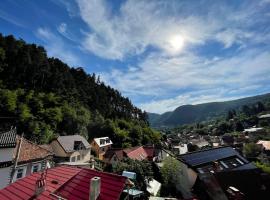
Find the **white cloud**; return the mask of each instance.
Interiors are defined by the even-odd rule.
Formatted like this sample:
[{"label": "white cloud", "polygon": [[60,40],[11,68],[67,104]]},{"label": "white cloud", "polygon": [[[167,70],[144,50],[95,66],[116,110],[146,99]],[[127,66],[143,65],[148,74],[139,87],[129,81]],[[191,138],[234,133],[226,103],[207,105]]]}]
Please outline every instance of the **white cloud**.
[{"label": "white cloud", "polygon": [[[153,54],[146,59],[137,66],[132,68],[133,70],[122,71],[115,69],[110,72],[101,74],[102,79],[107,83],[113,86],[132,98],[142,95],[156,98],[157,100],[153,102],[141,104],[142,107],[148,111],[154,112],[154,111],[171,109],[181,105],[182,102],[189,103],[196,102],[193,97],[186,96],[186,92],[181,92],[186,89],[196,94],[200,91],[204,92],[199,97],[205,96],[209,97],[208,100],[222,99],[227,99],[227,95],[238,96],[235,91],[238,90],[238,94],[249,88],[250,90],[265,81],[269,80],[270,76],[270,52],[262,52],[258,50],[251,50],[236,55],[230,58],[224,59],[208,59],[190,54],[177,57],[165,57],[159,54]],[[177,94],[182,93],[183,97],[174,97],[164,100],[168,95]],[[216,91],[224,91],[218,95]],[[214,95],[210,95],[214,89]],[[173,103],[178,102],[178,104]]]},{"label": "white cloud", "polygon": [[66,47],[64,42],[61,38],[50,31],[49,29],[40,27],[40,28],[37,29],[36,34],[40,39],[44,41],[47,52],[50,57],[56,57],[73,66],[78,66],[80,63],[78,57],[73,53]]},{"label": "white cloud", "polygon": [[[165,3],[150,1],[128,1],[121,5],[119,12],[117,15],[112,14],[112,11],[106,1],[99,1],[77,0],[80,9],[80,13],[82,18],[90,28],[92,31],[87,34],[85,40],[81,43],[85,49],[99,56],[110,59],[117,59],[122,60],[127,55],[135,55],[144,52],[147,46],[153,46],[170,53],[171,47],[170,41],[173,37],[181,35],[186,43],[203,43],[206,36],[207,38],[214,27],[212,24],[197,17],[190,16],[182,19],[173,17],[168,15],[169,10],[163,8]],[[201,25],[206,22],[208,23],[208,27]],[[196,31],[199,27],[200,32]]]},{"label": "white cloud", "polygon": [[[225,100],[242,96],[240,91],[254,91],[256,87],[262,88],[262,84],[270,78],[270,55],[269,51],[260,50],[255,46],[270,44],[270,34],[266,30],[260,31],[256,23],[266,23],[267,18],[263,18],[263,7],[260,2],[252,1],[235,6],[218,1],[200,1],[194,4],[183,1],[169,1],[128,0],[121,4],[118,9],[113,10],[107,0],[77,0],[81,18],[89,26],[89,31],[85,32],[83,40],[81,44],[84,49],[100,57],[125,61],[126,57],[139,55],[145,52],[148,47],[153,47],[159,51],[148,51],[139,62],[125,69],[115,66],[112,70],[101,72],[101,76],[104,81],[133,99],[137,100],[138,96],[155,99],[148,103],[142,103],[141,99],[138,104],[149,112],[161,112],[173,109],[182,104],[203,102],[217,100]],[[231,55],[208,56],[196,52],[196,47],[203,47],[207,50],[209,41],[218,42],[223,45],[223,51],[227,50],[237,44],[238,50]],[[183,39],[183,47],[175,52],[170,42],[176,37]]]},{"label": "white cloud", "polygon": [[[242,26],[249,26],[244,21],[254,17],[254,10],[261,9],[251,1],[249,7],[237,10],[221,2],[213,2],[201,11],[194,5],[190,4],[187,7],[184,2],[176,1],[169,2],[165,1],[128,0],[122,4],[116,13],[112,10],[108,1],[100,0],[77,0],[78,5],[81,17],[91,30],[90,32],[86,33],[85,38],[82,42],[83,48],[103,58],[123,60],[126,56],[139,54],[145,51],[147,47],[152,46],[156,47],[166,53],[171,55],[172,49],[171,40],[175,37],[182,37],[184,41],[184,46],[186,50],[194,45],[200,45],[204,44],[209,40],[216,40],[223,43],[226,49],[235,43],[242,44],[242,40],[246,40],[256,36],[249,31],[244,30]],[[210,4],[204,1],[200,1],[202,5]],[[176,53],[184,52],[182,50]]]},{"label": "white cloud", "polygon": [[67,28],[67,24],[65,23],[61,23],[57,28],[58,31],[63,34],[64,33],[66,33]]}]

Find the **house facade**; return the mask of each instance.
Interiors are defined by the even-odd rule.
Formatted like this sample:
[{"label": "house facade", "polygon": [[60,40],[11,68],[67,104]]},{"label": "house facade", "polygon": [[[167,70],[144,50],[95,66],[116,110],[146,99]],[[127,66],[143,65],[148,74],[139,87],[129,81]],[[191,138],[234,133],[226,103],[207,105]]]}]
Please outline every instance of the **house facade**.
[{"label": "house facade", "polygon": [[113,144],[109,137],[103,137],[99,138],[94,138],[92,142],[91,143],[92,149],[95,153],[98,159],[103,160],[104,158],[104,156],[106,152],[107,151],[111,148],[112,144]]},{"label": "house facade", "polygon": [[11,129],[11,130],[6,132],[0,133],[0,189],[6,186],[10,183],[11,179],[10,175],[13,167],[14,162],[13,161],[13,153],[16,146],[16,129]]},{"label": "house facade", "polygon": [[17,180],[36,172],[41,171],[42,171],[46,168],[50,168],[53,164],[53,152],[49,151],[34,143],[26,139],[19,136],[17,136],[16,141],[16,147],[13,152],[14,168],[11,173],[12,181],[13,182],[17,181]]},{"label": "house facade", "polygon": [[43,170],[47,167],[50,167],[52,163],[53,153],[43,148],[38,145],[27,140],[21,137],[16,134],[16,128],[9,131],[1,134],[0,135],[0,188],[2,188],[9,184],[18,180],[33,173]]},{"label": "house facade", "polygon": [[79,163],[89,162],[91,157],[91,147],[90,145],[85,138],[79,135],[70,135],[68,136],[60,136],[56,139],[51,142],[50,145],[53,150],[56,159],[54,160],[57,162],[71,162],[69,163],[81,162]]}]

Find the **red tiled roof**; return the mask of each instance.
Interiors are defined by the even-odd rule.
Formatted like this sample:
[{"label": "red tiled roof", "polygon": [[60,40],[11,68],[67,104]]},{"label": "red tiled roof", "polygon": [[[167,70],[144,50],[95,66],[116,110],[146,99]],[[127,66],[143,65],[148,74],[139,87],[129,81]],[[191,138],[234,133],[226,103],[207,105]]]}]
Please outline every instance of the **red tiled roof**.
[{"label": "red tiled roof", "polygon": [[[36,199],[44,200],[48,199],[56,199],[50,194],[53,193],[67,199],[76,199],[89,200],[89,195],[90,187],[89,185],[90,179],[96,176],[101,178],[101,188],[100,195],[98,200],[115,200],[119,199],[125,185],[126,178],[122,176],[97,171],[89,169],[78,168],[67,166],[59,166],[59,167],[48,169],[46,179],[46,190],[39,195]],[[41,177],[40,172],[31,175],[19,180],[12,184],[1,190],[0,191],[0,200],[24,200],[33,197],[35,189],[35,184],[37,179]],[[59,183],[52,183],[56,180]]]},{"label": "red tiled roof", "polygon": [[148,155],[144,148],[142,146],[140,147],[133,148],[130,150],[131,149],[124,150],[124,151],[129,158],[139,160],[144,160],[148,158]]},{"label": "red tiled roof", "polygon": [[[22,142],[19,157],[18,162],[21,163],[22,163],[34,160],[43,159],[49,156],[52,156],[53,154],[53,153],[42,147],[24,138],[22,138]],[[16,140],[17,145],[13,152],[14,159],[19,145],[20,137],[18,136]]]}]

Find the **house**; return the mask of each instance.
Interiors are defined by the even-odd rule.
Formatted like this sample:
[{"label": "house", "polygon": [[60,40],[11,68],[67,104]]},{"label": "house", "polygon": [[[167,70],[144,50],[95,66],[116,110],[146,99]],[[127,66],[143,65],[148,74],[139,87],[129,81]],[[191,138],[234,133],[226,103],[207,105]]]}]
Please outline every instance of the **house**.
[{"label": "house", "polygon": [[142,160],[146,160],[153,161],[155,157],[155,151],[154,147],[150,146],[137,146],[139,147],[135,147],[123,149],[117,148],[119,149],[109,149],[105,154],[103,157],[104,157],[104,161],[109,164],[115,165],[118,162],[125,158],[128,158],[141,161]]},{"label": "house", "polygon": [[259,140],[256,144],[261,145],[264,152],[268,155],[270,155],[270,141],[263,140]]},{"label": "house", "polygon": [[91,147],[90,145],[85,138],[79,135],[70,135],[66,136],[60,136],[56,139],[51,142],[50,145],[54,152],[55,156],[55,161],[58,162],[68,162],[65,164],[72,163],[81,163],[88,162],[90,161],[91,153]]},{"label": "house", "polygon": [[11,130],[6,132],[0,133],[0,189],[4,187],[10,183],[10,174],[14,163],[13,160],[13,153],[16,146],[16,129],[11,129]]},{"label": "house", "polygon": [[15,163],[14,168],[14,169],[11,174],[12,178],[12,182],[14,182],[19,179],[29,175],[32,173],[44,170],[46,168],[50,168],[52,164],[53,156],[53,152],[49,151],[34,143],[24,138],[17,135],[16,142],[16,147],[13,152],[13,158]]},{"label": "house", "polygon": [[16,129],[11,129],[10,131],[0,134],[0,158],[1,162],[0,167],[0,188],[2,188],[9,184],[34,172],[42,170],[46,167],[50,167],[53,156],[53,153],[43,148],[36,144],[31,142],[24,138],[16,135]]},{"label": "house", "polygon": [[91,144],[93,150],[96,154],[97,157],[101,160],[103,160],[103,157],[108,149],[110,149],[113,143],[112,142],[109,137],[103,137],[99,138],[94,138]]},{"label": "house", "polygon": [[120,149],[114,148],[116,149],[111,149],[107,150],[103,157],[103,161],[108,164],[112,164],[110,165],[114,166],[119,162],[125,157],[124,154],[124,153],[123,149],[119,148]]},{"label": "house", "polygon": [[188,152],[188,149],[187,144],[179,144],[181,145],[177,145],[172,147],[172,152],[176,154],[177,155],[184,154]]},{"label": "house", "polygon": [[264,129],[259,127],[258,128],[254,127],[246,129],[245,128],[243,132],[246,133],[259,133],[263,132]]},{"label": "house", "polygon": [[122,193],[125,188],[127,178],[122,176],[117,175],[98,171],[90,169],[80,168],[69,166],[62,165],[54,168],[51,168],[43,172],[38,172],[26,177],[21,179],[10,185],[1,190],[0,191],[0,200],[12,200],[41,199],[49,199],[53,200],[62,199],[98,200],[118,200]]},{"label": "house", "polygon": [[259,169],[255,169],[241,170],[237,169],[235,170],[215,172],[217,173],[211,173],[199,174],[198,178],[193,188],[194,193],[196,194],[200,200],[213,200],[217,199],[222,200],[233,199],[231,200],[252,199],[268,199],[270,194],[270,175],[262,174]]},{"label": "house", "polygon": [[177,156],[180,162],[181,168],[181,172],[179,172],[180,176],[180,181],[181,183],[178,188],[181,192],[185,198],[191,198],[192,196],[191,191],[199,175],[220,172],[224,171],[241,170],[245,170],[256,169],[255,165],[254,165],[248,161],[243,157],[235,150],[231,147],[222,147],[218,148],[215,148],[198,151]]}]

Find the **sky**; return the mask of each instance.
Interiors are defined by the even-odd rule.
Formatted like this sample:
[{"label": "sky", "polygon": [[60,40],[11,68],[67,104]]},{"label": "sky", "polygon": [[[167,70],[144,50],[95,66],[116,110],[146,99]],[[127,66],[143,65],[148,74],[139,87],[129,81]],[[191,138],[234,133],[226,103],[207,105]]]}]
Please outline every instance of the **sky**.
[{"label": "sky", "polygon": [[230,100],[270,92],[270,0],[136,0],[5,0],[0,1],[0,32],[4,35],[12,34],[17,38],[21,38],[29,43],[35,43],[45,47],[49,57],[57,57],[72,67],[83,67],[87,73],[94,73],[100,76],[102,81],[118,90],[125,96],[129,97],[133,103],[140,108],[149,112],[160,113],[173,110],[180,105]]}]

